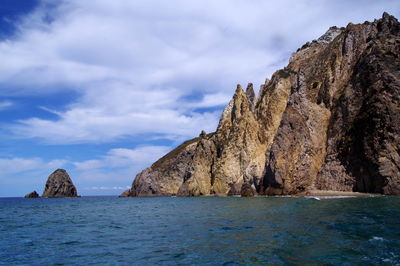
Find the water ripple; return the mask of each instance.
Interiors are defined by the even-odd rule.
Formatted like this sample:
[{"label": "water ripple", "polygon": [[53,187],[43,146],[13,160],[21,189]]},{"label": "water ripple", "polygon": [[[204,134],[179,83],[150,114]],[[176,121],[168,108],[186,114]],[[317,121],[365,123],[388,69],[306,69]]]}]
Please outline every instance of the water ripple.
[{"label": "water ripple", "polygon": [[161,264],[166,265],[187,264],[204,265],[230,265],[267,264],[271,265],[302,264],[330,264],[334,265],[369,264],[379,264],[395,265],[400,263],[400,222],[400,198],[392,197],[362,198],[343,198],[324,200],[312,200],[304,198],[270,197],[246,198],[137,198],[120,199],[113,197],[83,197],[76,199],[28,199],[6,198],[0,199],[0,265],[21,264],[50,265],[96,265],[100,264],[125,265]]}]

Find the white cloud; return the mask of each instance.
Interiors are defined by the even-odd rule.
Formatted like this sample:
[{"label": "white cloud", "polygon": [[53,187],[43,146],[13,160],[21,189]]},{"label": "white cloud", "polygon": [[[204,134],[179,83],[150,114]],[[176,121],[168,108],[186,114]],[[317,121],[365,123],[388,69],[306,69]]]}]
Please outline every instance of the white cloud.
[{"label": "white cloud", "polygon": [[[113,188],[114,186],[121,187],[121,185],[130,184],[134,178],[136,174],[167,153],[172,148],[165,146],[143,146],[132,149],[117,148],[109,150],[106,154],[95,159],[78,162],[74,162],[75,169],[73,171],[76,178],[82,184],[94,184],[96,188],[91,190],[99,190],[112,194]],[[127,189],[124,186],[123,189]]]},{"label": "white cloud", "polygon": [[53,170],[61,167],[66,164],[66,160],[53,160],[46,162],[39,158],[0,158],[0,176],[5,176],[11,174],[15,174],[24,172],[28,171],[32,171]]},{"label": "white cloud", "polygon": [[15,104],[11,101],[0,101],[0,111],[7,109],[14,105]]},{"label": "white cloud", "polygon": [[144,166],[142,165],[156,160],[166,154],[170,149],[170,147],[164,146],[142,146],[134,149],[118,148],[112,149],[108,151],[106,155],[98,159],[93,160],[89,160],[81,162],[75,162],[74,165],[77,169],[85,171],[103,168],[116,168],[121,167]]},{"label": "white cloud", "polygon": [[73,164],[76,169],[76,175],[81,181],[90,182],[96,182],[96,184],[111,182],[117,182],[130,183],[135,175],[136,174],[167,153],[170,149],[170,147],[164,146],[142,146],[134,149],[118,148],[109,150],[106,155],[101,156],[97,159],[88,160],[80,162],[74,162]]},{"label": "white cloud", "polygon": [[219,106],[226,105],[227,101],[228,103],[232,97],[232,95],[225,93],[214,93],[210,94],[205,94],[200,102],[197,102],[191,105],[194,107],[199,108],[203,108]]},{"label": "white cloud", "polygon": [[125,163],[146,163],[150,161],[154,161],[167,153],[171,148],[167,146],[143,146],[133,149],[127,149],[123,148],[111,149],[108,153],[107,159],[111,161],[111,165],[114,166],[125,165]]},{"label": "white cloud", "polygon": [[[344,26],[349,21],[360,22],[378,17],[385,10],[398,15],[398,1],[291,1],[247,1],[213,0],[191,1],[176,0],[166,1],[141,0],[89,1],[75,0],[63,1],[55,8],[45,7],[52,1],[46,0],[35,12],[21,21],[17,35],[0,43],[0,53],[2,57],[0,64],[0,96],[42,95],[70,89],[78,94],[72,103],[57,110],[47,108],[59,117],[55,120],[33,117],[18,122],[10,128],[17,136],[27,138],[39,138],[51,143],[105,142],[140,134],[158,134],[179,138],[196,136],[200,130],[214,131],[220,113],[195,113],[195,109],[220,106],[229,101],[237,83],[253,82],[258,85],[275,70],[287,63],[290,53],[307,41],[316,38],[332,25]],[[191,96],[200,99],[196,102],[184,101]]]},{"label": "white cloud", "polygon": [[158,134],[167,134],[172,137],[179,136],[197,136],[201,128],[209,132],[215,130],[218,120],[216,113],[201,113],[182,114],[177,111],[168,109],[154,109],[147,112],[133,112],[122,114],[109,113],[104,110],[96,108],[91,109],[79,108],[75,108],[62,114],[59,120],[55,121],[36,118],[20,121],[20,124],[12,127],[13,132],[21,136],[35,138],[33,137],[45,138],[47,142],[54,143],[75,143],[91,141],[110,141],[120,138],[124,136],[149,133]]}]

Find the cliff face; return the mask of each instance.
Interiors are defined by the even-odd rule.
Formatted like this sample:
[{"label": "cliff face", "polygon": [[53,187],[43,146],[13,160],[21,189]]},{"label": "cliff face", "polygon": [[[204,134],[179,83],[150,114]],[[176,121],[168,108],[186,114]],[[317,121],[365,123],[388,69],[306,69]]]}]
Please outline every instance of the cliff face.
[{"label": "cliff face", "polygon": [[239,85],[232,99],[223,112],[216,132],[208,135],[203,132],[199,137],[186,142],[137,175],[130,190],[124,195],[135,196],[176,195],[185,196],[212,195],[239,195],[247,196],[258,195],[295,194],[315,190],[354,191],[400,195],[400,189],[400,32],[400,23],[393,17],[385,13],[381,19],[356,25],[350,24],[345,28],[332,27],[321,38],[305,45],[292,55],[288,66],[274,73],[271,79],[261,86],[260,93],[257,99],[250,83],[245,93]]},{"label": "cliff face", "polygon": [[48,177],[42,197],[50,198],[73,197],[78,197],[76,188],[73,184],[71,179],[68,174],[64,169],[58,169],[55,171]]}]

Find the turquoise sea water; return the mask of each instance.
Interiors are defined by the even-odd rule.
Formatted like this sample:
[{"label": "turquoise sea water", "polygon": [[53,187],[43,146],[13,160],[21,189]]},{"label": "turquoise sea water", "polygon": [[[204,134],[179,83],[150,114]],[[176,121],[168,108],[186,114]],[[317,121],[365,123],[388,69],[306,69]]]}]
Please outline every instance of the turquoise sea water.
[{"label": "turquoise sea water", "polygon": [[293,264],[362,265],[393,265],[400,264],[400,197],[329,199],[318,200],[303,198],[237,198],[233,197],[185,198],[127,198],[105,197],[84,197],[69,199],[40,199],[0,198],[0,265],[24,264],[33,265],[151,265],[185,265],[189,264],[208,265],[242,265],[260,264],[283,265]]}]

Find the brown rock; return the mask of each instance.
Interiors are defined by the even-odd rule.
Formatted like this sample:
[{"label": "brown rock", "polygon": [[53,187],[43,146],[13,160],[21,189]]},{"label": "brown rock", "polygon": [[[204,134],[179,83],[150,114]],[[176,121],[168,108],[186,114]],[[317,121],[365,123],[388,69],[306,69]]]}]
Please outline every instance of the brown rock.
[{"label": "brown rock", "polygon": [[296,74],[298,80],[289,98],[288,104],[271,149],[264,183],[266,187],[282,189],[284,194],[291,194],[313,189],[393,194],[400,194],[400,162],[398,153],[400,125],[400,101],[399,96],[400,82],[399,78],[400,28],[398,21],[389,15],[375,22],[358,25],[349,24],[345,30],[329,43],[313,44],[293,56],[288,68]]},{"label": "brown rock", "polygon": [[172,151],[167,154],[157,161],[151,167],[147,168],[137,175],[133,182],[130,192],[130,196],[170,196],[177,195],[180,188],[185,180],[189,178],[190,172],[192,166],[191,161],[199,141],[199,137],[185,142]]},{"label": "brown rock", "polygon": [[277,71],[261,86],[259,96],[255,96],[252,83],[248,85],[245,93],[239,84],[233,98],[223,112],[216,132],[207,135],[203,133],[197,138],[186,142],[140,173],[133,182],[130,196],[178,195],[185,196],[212,195],[238,195],[249,196],[259,194],[273,195],[280,194],[300,194],[309,191],[321,191],[362,192],[400,195],[400,56],[400,25],[397,19],[385,13],[381,19],[361,24],[350,24],[345,28],[331,27],[320,39],[308,43],[291,56],[289,66]]},{"label": "brown rock", "polygon": [[243,197],[251,197],[255,195],[256,193],[254,188],[248,183],[244,183],[241,188],[240,196],[241,195]]},{"label": "brown rock", "polygon": [[36,191],[32,191],[34,192],[29,193],[24,196],[24,198],[39,198],[39,195]]},{"label": "brown rock", "polygon": [[120,197],[130,197],[131,192],[130,189],[125,190],[123,193],[122,193],[118,196]]},{"label": "brown rock", "polygon": [[74,197],[78,197],[76,188],[73,184],[71,179],[65,169],[57,169],[48,177],[42,197],[51,198]]}]

